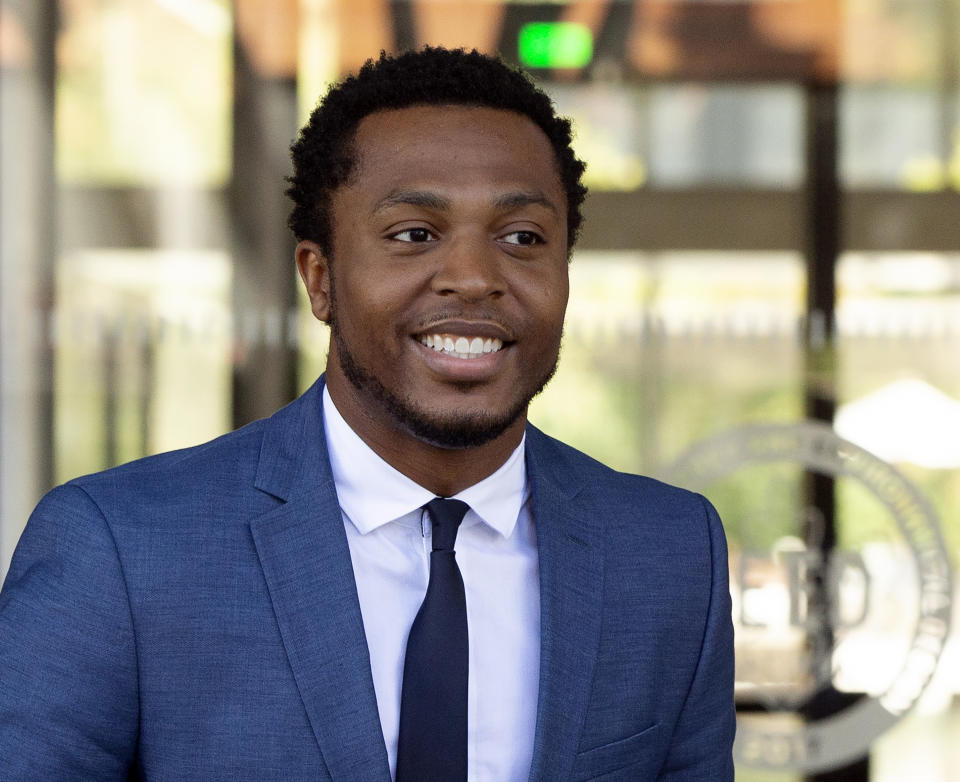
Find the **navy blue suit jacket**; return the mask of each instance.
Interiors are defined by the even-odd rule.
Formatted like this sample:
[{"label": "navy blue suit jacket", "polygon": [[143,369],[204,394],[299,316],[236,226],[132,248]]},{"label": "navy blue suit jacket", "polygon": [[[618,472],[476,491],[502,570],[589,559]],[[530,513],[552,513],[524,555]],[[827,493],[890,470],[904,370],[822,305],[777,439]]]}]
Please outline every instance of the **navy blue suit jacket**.
[{"label": "navy blue suit jacket", "polygon": [[[0,780],[316,780],[390,782],[350,555],[322,432],[321,382],[279,413],[204,445],[147,459],[69,482],[44,497],[25,528],[0,597]],[[733,779],[733,650],[725,541],[716,513],[702,497],[648,479],[617,473],[529,426],[526,444],[539,555],[541,607],[541,674],[531,781],[658,780],[676,782],[728,782]]]}]

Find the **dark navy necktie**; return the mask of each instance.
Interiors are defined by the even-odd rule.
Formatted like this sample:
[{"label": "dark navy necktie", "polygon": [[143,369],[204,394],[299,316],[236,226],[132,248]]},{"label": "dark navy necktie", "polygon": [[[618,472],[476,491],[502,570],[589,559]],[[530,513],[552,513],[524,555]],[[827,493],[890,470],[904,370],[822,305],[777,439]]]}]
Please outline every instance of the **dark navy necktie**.
[{"label": "dark navy necktie", "polygon": [[465,782],[467,775],[468,636],[465,594],[461,574],[455,559],[454,545],[459,526],[469,506],[458,500],[436,498],[425,506],[432,522],[432,547],[429,579],[426,595],[409,633],[404,664],[397,759],[396,782]]}]

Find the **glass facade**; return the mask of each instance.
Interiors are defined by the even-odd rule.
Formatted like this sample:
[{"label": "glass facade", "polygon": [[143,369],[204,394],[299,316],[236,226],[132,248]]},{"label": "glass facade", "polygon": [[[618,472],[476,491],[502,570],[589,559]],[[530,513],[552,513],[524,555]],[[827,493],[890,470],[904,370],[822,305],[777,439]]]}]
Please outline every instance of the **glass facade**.
[{"label": "glass facade", "polygon": [[[819,780],[838,767],[846,780],[947,782],[959,778],[960,638],[948,621],[957,597],[950,575],[960,553],[960,11],[960,0],[823,0],[690,3],[681,0],[523,3],[492,0],[45,0],[32,4],[2,0],[0,59],[2,182],[0,280],[0,575],[32,505],[52,484],[146,454],[194,444],[270,412],[322,372],[328,335],[297,292],[283,193],[287,146],[326,85],[378,53],[427,43],[480,48],[518,63],[524,25],[563,23],[579,37],[576,66],[534,68],[533,75],[576,126],[575,148],[588,164],[587,223],[570,268],[571,296],[559,373],[530,409],[533,423],[619,469],[665,477],[703,491],[720,509],[728,535],[737,638],[738,782]],[[835,742],[821,731],[827,713],[843,719]]]}]

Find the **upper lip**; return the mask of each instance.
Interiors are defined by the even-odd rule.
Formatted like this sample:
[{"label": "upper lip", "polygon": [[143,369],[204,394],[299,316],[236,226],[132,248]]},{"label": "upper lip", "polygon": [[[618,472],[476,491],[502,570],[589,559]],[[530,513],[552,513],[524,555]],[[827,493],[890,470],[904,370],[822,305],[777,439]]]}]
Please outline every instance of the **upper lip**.
[{"label": "upper lip", "polygon": [[514,341],[514,335],[501,324],[488,320],[448,319],[433,322],[415,332],[417,338],[428,335],[442,334],[454,336],[475,337],[498,339],[505,343]]}]

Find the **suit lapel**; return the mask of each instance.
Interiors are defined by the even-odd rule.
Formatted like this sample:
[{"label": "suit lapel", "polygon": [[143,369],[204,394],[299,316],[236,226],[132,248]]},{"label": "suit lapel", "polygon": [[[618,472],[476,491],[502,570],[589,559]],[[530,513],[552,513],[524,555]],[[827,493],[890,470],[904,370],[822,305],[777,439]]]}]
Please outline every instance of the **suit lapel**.
[{"label": "suit lapel", "polygon": [[602,606],[603,562],[601,519],[596,509],[577,499],[583,483],[553,452],[557,447],[533,427],[527,427],[527,466],[532,492],[540,572],[541,648],[539,690],[535,740],[530,782],[560,781],[568,778],[575,755],[588,701],[599,641]]},{"label": "suit lapel", "polygon": [[[306,394],[276,414],[266,425],[255,486],[286,502],[251,523],[251,529],[290,664],[325,763],[334,782],[389,782],[389,767],[378,714],[366,641],[347,541],[327,456],[322,417],[322,378]],[[536,527],[540,575],[541,641],[539,691],[531,782],[560,781],[569,777],[587,705],[599,641],[603,574],[602,527],[599,511],[578,498],[583,483],[547,436],[528,426],[526,455]]]},{"label": "suit lapel", "polygon": [[368,653],[347,540],[326,453],[321,407],[322,378],[308,393],[276,414],[266,425],[256,483],[257,487],[287,502],[251,523],[251,530],[287,654],[300,694],[330,775],[337,782],[389,782],[389,767],[379,719]]}]

